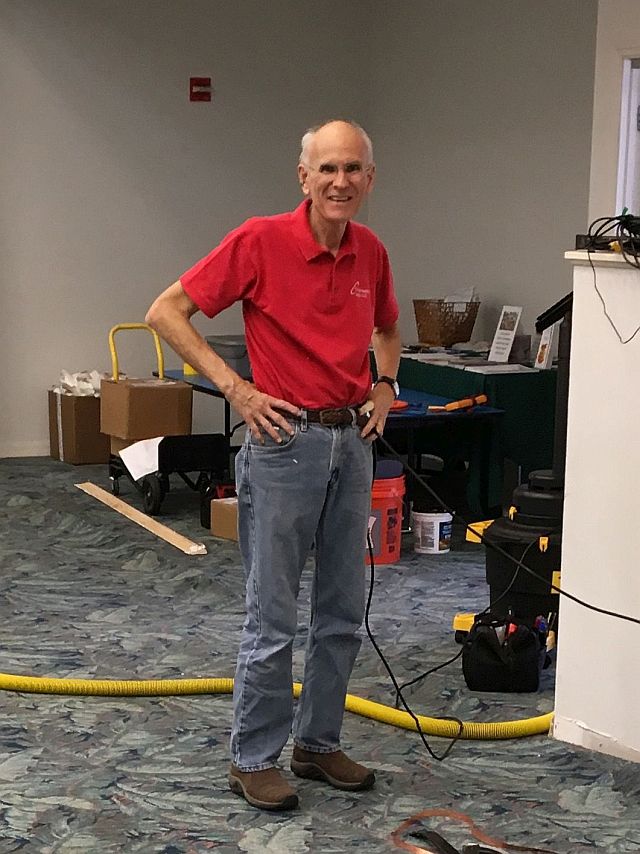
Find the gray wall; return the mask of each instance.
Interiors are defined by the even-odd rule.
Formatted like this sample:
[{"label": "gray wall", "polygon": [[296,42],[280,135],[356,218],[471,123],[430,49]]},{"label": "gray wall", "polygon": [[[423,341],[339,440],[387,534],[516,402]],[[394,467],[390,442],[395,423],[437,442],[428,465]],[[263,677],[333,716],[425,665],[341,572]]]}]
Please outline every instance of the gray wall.
[{"label": "gray wall", "polygon": [[[378,1],[236,0],[168,2],[103,0],[0,0],[0,293],[3,408],[0,412],[0,455],[47,453],[46,389],[56,382],[60,370],[108,369],[107,331],[114,323],[141,319],[154,296],[244,217],[293,207],[300,197],[294,171],[300,133],[311,123],[336,115],[352,115],[369,128],[376,145],[379,181],[365,216],[389,246],[404,314],[402,326],[406,340],[416,339],[410,299],[475,283],[483,299],[484,324],[493,322],[491,311],[504,302],[523,303],[527,330],[536,314],[570,287],[562,253],[586,224],[596,18],[596,0],[419,0],[389,4]],[[131,335],[120,344],[123,367],[133,373],[148,373],[152,350],[143,335]],[[186,89],[190,75],[214,77],[214,104],[189,104]],[[238,331],[241,323],[238,309],[213,321],[198,321],[205,332]],[[220,406],[198,399],[196,426],[218,428]]]},{"label": "gray wall", "polygon": [[480,0],[436,0],[426,3],[401,2],[387,5],[374,32],[373,90],[376,96],[371,126],[382,168],[369,222],[386,243],[391,254],[403,313],[403,329],[407,338],[415,334],[411,299],[415,297],[440,296],[474,284],[483,300],[474,337],[493,335],[502,304],[524,305],[520,331],[532,332],[535,316],[571,289],[571,271],[562,256],[573,244],[576,233],[586,230],[597,4],[586,0]]}]

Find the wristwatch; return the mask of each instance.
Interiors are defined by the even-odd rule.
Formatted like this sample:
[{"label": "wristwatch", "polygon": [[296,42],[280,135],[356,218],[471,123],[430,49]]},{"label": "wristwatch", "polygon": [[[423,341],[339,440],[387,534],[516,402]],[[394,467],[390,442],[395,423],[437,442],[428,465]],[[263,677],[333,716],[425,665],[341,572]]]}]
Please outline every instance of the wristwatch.
[{"label": "wristwatch", "polygon": [[380,383],[385,383],[389,385],[393,390],[395,399],[398,399],[400,394],[400,390],[398,382],[394,378],[387,376],[382,375],[378,377],[374,385],[378,385]]}]

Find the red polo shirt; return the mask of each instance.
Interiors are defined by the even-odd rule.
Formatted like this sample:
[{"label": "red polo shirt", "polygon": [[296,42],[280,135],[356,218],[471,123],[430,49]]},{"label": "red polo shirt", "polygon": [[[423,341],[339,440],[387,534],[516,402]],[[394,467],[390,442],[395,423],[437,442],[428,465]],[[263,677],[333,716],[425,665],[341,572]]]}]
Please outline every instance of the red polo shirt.
[{"label": "red polo shirt", "polygon": [[397,321],[398,311],[387,252],[377,237],[364,225],[348,222],[337,257],[315,242],[308,220],[309,201],[304,201],[295,211],[269,217],[252,218],[230,233],[219,246],[179,278],[184,290],[207,316],[213,317],[238,300],[242,300],[247,347],[255,385],[259,390],[305,408],[331,408],[351,405],[366,400],[371,382],[368,351],[374,326],[387,329]]}]

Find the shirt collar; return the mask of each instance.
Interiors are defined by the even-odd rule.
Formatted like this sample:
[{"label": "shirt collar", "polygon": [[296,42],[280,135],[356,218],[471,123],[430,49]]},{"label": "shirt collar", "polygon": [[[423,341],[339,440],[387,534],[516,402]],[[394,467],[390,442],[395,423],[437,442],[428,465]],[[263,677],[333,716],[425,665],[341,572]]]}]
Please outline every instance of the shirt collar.
[{"label": "shirt collar", "polygon": [[[300,248],[305,260],[309,261],[329,251],[317,242],[313,234],[309,221],[309,211],[311,204],[311,199],[305,199],[292,213],[292,230]],[[352,225],[348,221],[337,256],[338,258],[348,254],[355,254],[355,238]]]}]

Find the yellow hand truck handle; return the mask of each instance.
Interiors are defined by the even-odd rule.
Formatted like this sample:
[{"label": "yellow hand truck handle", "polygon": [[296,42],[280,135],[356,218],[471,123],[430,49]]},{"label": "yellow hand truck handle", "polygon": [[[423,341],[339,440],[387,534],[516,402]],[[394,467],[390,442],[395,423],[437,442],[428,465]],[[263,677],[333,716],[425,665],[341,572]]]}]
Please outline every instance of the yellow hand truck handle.
[{"label": "yellow hand truck handle", "polygon": [[111,355],[112,367],[112,377],[115,382],[118,382],[119,376],[119,366],[117,353],[115,345],[115,332],[125,329],[144,329],[148,331],[152,334],[155,344],[157,359],[158,375],[160,379],[164,378],[164,360],[160,338],[152,327],[144,323],[137,322],[135,323],[123,323],[115,325],[109,332],[109,346]]}]

